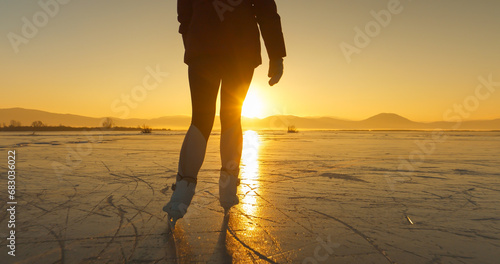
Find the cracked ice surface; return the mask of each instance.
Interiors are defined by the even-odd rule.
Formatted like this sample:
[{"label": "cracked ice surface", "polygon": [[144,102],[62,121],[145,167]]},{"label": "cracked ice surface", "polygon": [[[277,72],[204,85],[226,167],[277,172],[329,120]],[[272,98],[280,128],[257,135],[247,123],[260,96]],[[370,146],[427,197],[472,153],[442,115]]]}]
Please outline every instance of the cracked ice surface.
[{"label": "cracked ice surface", "polygon": [[[16,257],[7,256],[7,205],[3,202],[0,217],[2,263],[304,263],[496,263],[500,257],[500,132],[446,132],[441,140],[433,141],[432,132],[418,131],[304,131],[294,134],[271,131],[245,131],[240,190],[240,203],[225,217],[218,201],[219,133],[213,133],[209,141],[205,162],[200,172],[196,194],[186,216],[178,222],[173,235],[167,231],[166,215],[161,209],[171,195],[170,185],[175,181],[178,156],[184,132],[168,131],[146,135],[116,132],[86,134],[82,132],[49,132],[30,135],[3,133],[0,148],[4,153],[14,148],[17,152],[16,206]],[[8,170],[4,161],[1,165],[2,172]]]}]

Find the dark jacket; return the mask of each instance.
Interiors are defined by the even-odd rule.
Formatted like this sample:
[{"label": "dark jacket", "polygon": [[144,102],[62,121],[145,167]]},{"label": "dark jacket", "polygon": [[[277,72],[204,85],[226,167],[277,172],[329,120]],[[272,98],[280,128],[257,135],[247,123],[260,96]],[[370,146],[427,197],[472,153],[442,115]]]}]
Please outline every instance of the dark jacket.
[{"label": "dark jacket", "polygon": [[243,63],[249,63],[255,67],[262,64],[259,26],[270,59],[278,59],[286,56],[286,52],[280,18],[277,12],[275,0],[178,0],[178,19],[180,23],[179,33],[183,36],[185,51],[184,62],[188,64],[197,58],[214,56],[221,58],[230,58]]}]

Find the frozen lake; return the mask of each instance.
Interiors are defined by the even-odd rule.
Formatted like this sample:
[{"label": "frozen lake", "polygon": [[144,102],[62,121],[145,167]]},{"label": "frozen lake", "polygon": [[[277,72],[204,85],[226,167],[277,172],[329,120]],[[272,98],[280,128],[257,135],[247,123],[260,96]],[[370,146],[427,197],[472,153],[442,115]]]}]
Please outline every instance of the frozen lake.
[{"label": "frozen lake", "polygon": [[[211,135],[204,164],[200,172],[196,195],[185,217],[179,221],[173,236],[167,234],[166,214],[161,209],[171,196],[170,186],[175,180],[179,152],[185,131],[164,131],[142,134],[135,132],[78,132],[0,133],[0,148],[4,157],[0,165],[3,176],[7,173],[7,151],[16,150],[16,257],[7,255],[9,205],[3,202],[0,217],[2,263],[343,263],[498,263],[500,254],[500,132],[376,131],[302,131],[298,133],[249,130],[245,132],[240,190],[240,204],[231,209],[230,216],[225,219],[218,201],[219,141],[220,135],[217,131]],[[6,176],[2,178],[2,196],[7,197]]]}]

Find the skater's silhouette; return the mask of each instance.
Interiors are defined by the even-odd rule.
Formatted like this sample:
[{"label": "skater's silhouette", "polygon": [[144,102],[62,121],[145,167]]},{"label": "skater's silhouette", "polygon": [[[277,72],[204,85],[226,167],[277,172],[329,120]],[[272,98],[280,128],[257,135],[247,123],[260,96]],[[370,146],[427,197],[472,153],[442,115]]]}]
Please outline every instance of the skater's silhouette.
[{"label": "skater's silhouette", "polygon": [[236,194],[239,183],[239,170],[242,148],[241,109],[252,79],[255,68],[262,63],[261,54],[260,35],[262,35],[270,62],[269,73],[271,86],[278,83],[283,73],[283,59],[286,53],[280,19],[274,0],[177,0],[178,18],[185,50],[184,62],[188,65],[188,72],[192,105],[192,120],[181,149],[176,182],[172,187],[174,191],[170,200],[162,209],[168,213],[170,226],[175,227],[175,222],[185,214],[194,194],[197,182],[197,175],[205,156],[207,142],[214,122],[218,90],[221,86],[221,103],[220,110],[221,132],[220,146],[222,166],[220,171],[219,186],[220,204],[226,211],[240,202]]}]

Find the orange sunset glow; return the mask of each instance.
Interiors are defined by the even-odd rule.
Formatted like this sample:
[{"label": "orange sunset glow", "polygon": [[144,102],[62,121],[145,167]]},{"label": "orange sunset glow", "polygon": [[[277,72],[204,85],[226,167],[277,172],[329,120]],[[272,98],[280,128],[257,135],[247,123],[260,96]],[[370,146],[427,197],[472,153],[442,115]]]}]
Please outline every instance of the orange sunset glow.
[{"label": "orange sunset glow", "polygon": [[[467,97],[473,95],[482,77],[499,83],[500,39],[497,28],[500,23],[500,3],[496,1],[482,1],[480,5],[472,1],[371,1],[360,2],[319,0],[307,2],[277,0],[289,56],[284,59],[285,71],[281,83],[271,88],[267,83],[267,55],[263,52],[263,64],[257,68],[243,113],[247,117],[264,117],[277,114],[287,114],[301,116],[329,116],[355,120],[360,120],[384,112],[395,113],[416,121],[441,121],[445,112],[456,105],[463,105]],[[163,116],[190,115],[191,108],[186,66],[183,62],[183,48],[178,26],[175,1],[150,1],[146,3],[128,0],[114,1],[72,1],[58,7],[58,12],[41,26],[34,25],[33,18],[45,11],[36,1],[1,1],[0,6],[0,31],[4,37],[0,43],[1,99],[2,108],[18,107],[42,110],[57,113],[69,113],[93,117],[154,118]],[[495,92],[483,90],[485,100],[479,100],[480,106],[463,119],[490,119],[499,117],[500,96]],[[148,80],[152,89],[137,90],[151,72],[151,68],[157,75]]]}]

